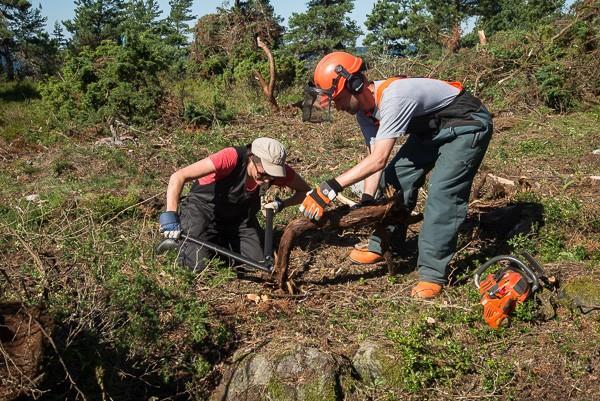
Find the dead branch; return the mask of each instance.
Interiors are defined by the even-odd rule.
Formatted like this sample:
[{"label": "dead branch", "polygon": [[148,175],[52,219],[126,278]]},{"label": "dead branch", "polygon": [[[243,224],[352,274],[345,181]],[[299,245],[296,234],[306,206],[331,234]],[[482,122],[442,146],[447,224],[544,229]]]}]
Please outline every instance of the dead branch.
[{"label": "dead branch", "polygon": [[411,215],[403,205],[401,192],[385,203],[372,206],[366,206],[355,209],[342,207],[326,212],[318,223],[302,218],[294,220],[287,225],[281,238],[275,262],[274,272],[280,289],[285,290],[288,279],[288,267],[290,254],[295,240],[307,231],[317,229],[345,229],[376,224],[380,226],[391,224],[414,224],[422,219],[422,214]]},{"label": "dead branch", "polygon": [[279,112],[279,107],[275,98],[274,93],[274,87],[276,76],[275,64],[274,59],[271,52],[265,43],[257,36],[257,45],[263,50],[267,57],[269,62],[269,71],[270,77],[268,85],[258,70],[254,70],[255,78],[258,80],[261,87],[271,106],[273,112]]}]

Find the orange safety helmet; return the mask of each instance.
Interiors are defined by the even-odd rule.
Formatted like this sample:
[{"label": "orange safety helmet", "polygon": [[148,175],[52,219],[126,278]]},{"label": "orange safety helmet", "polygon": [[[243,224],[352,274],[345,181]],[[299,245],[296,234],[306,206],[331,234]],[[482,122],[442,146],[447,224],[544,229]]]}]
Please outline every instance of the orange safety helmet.
[{"label": "orange safety helmet", "polygon": [[324,91],[333,99],[346,87],[351,93],[356,94],[361,91],[364,85],[362,74],[357,74],[365,70],[364,64],[361,58],[345,52],[337,51],[328,54],[322,58],[315,68],[314,75],[314,82],[315,86]]},{"label": "orange safety helmet", "polygon": [[315,68],[313,81],[309,82],[304,91],[303,112],[303,121],[317,122],[328,121],[332,121],[331,114],[331,104],[335,97],[339,95],[345,87],[351,94],[358,94],[364,87],[364,77],[362,72],[366,69],[362,59],[348,53],[337,51],[328,54],[321,59]]}]

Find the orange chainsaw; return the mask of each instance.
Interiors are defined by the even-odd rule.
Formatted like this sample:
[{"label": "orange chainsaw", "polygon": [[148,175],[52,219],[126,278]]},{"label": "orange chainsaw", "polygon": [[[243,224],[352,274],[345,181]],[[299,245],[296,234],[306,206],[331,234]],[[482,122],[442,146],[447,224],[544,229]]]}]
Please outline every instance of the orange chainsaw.
[{"label": "orange chainsaw", "polygon": [[[475,271],[474,282],[482,296],[481,303],[484,308],[484,319],[487,324],[494,329],[507,324],[510,316],[518,304],[522,303],[532,294],[541,288],[541,285],[547,282],[546,274],[540,264],[527,252],[522,253],[526,263],[514,256],[506,255],[496,256],[483,264]],[[501,261],[509,261],[511,266],[502,268],[493,274],[489,274],[484,280],[480,282],[480,276],[491,266]]]}]

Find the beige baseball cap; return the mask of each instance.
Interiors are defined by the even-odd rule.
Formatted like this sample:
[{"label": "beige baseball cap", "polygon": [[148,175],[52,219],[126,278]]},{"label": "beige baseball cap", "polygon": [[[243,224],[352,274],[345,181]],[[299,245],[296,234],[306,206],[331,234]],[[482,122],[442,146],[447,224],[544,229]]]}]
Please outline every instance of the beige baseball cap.
[{"label": "beige baseball cap", "polygon": [[256,138],[252,143],[251,148],[252,155],[253,154],[261,159],[261,163],[266,173],[273,177],[286,177],[286,171],[285,166],[286,152],[284,146],[278,141],[274,139],[265,137]]}]

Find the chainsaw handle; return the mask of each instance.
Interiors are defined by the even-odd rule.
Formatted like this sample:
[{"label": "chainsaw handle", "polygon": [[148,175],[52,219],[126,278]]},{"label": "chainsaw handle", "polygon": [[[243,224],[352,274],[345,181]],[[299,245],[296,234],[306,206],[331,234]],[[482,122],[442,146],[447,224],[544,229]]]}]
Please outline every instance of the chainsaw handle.
[{"label": "chainsaw handle", "polygon": [[[517,258],[511,255],[499,255],[487,261],[476,270],[474,276],[474,283],[478,289],[480,286],[480,277],[489,267],[498,262],[503,260],[507,260],[517,266],[518,270],[524,274],[528,281],[532,286],[532,292],[536,291],[539,287],[539,281],[537,276],[533,270],[523,262]],[[543,273],[543,269],[536,262],[534,266]],[[532,256],[526,253],[526,257],[531,263]]]},{"label": "chainsaw handle", "polygon": [[548,276],[547,276],[545,271],[539,263],[530,253],[526,252],[522,252],[523,257],[529,262],[529,266],[533,268],[532,270],[536,270],[532,274],[537,278],[542,281],[544,285],[549,286]]}]

